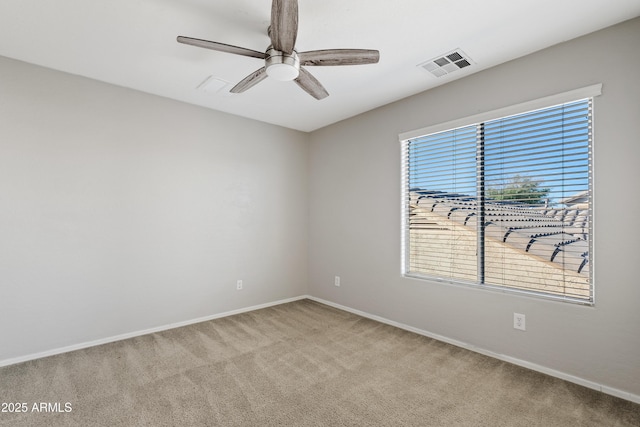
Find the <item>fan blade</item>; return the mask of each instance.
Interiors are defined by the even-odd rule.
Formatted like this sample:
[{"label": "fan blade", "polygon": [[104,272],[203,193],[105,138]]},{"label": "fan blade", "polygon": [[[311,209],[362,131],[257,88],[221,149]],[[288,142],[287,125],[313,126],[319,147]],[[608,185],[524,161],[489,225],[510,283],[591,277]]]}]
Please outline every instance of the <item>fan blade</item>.
[{"label": "fan blade", "polygon": [[379,62],[379,51],[375,50],[357,49],[329,49],[327,50],[320,50],[303,52],[298,54],[301,65],[312,66],[330,66],[351,65],[370,64]]},{"label": "fan blade", "polygon": [[269,35],[273,48],[276,50],[291,54],[295,46],[298,29],[298,4],[297,0],[273,0],[271,15],[271,24],[269,28]]},{"label": "fan blade", "polygon": [[310,73],[304,69],[300,68],[300,73],[298,77],[295,81],[302,89],[318,100],[326,98],[329,94],[319,81]]},{"label": "fan blade", "polygon": [[233,87],[230,91],[232,93],[240,93],[245,91],[256,85],[267,77],[266,68],[262,67],[249,75]]},{"label": "fan blade", "polygon": [[260,52],[244,48],[212,41],[204,40],[189,37],[177,36],[177,41],[181,43],[214,50],[223,52],[262,59],[266,59],[266,55],[264,52]]}]

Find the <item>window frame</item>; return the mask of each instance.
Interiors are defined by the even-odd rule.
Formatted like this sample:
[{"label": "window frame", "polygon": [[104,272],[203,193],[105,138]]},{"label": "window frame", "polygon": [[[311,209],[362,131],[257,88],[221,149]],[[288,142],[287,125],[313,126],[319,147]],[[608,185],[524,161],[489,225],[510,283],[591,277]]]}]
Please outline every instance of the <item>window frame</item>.
[{"label": "window frame", "polygon": [[[591,306],[595,305],[594,262],[590,263],[589,283],[590,289],[590,299],[553,294],[484,283],[467,281],[462,279],[437,277],[409,272],[410,255],[409,250],[409,182],[408,178],[409,152],[408,147],[411,140],[429,135],[517,115],[548,108],[559,105],[597,97],[602,94],[602,83],[541,98],[534,100],[438,124],[399,134],[401,153],[401,272],[402,277],[426,281],[444,282],[448,284],[469,286],[475,289],[484,289],[508,293],[524,295]],[[594,126],[592,122],[591,149],[591,155],[592,163],[590,167],[590,202],[589,207],[591,216],[589,234],[589,242],[590,260],[594,259],[593,207],[594,191],[593,179],[594,173],[593,159],[594,155]],[[594,108],[593,101],[591,111],[592,116]]]}]

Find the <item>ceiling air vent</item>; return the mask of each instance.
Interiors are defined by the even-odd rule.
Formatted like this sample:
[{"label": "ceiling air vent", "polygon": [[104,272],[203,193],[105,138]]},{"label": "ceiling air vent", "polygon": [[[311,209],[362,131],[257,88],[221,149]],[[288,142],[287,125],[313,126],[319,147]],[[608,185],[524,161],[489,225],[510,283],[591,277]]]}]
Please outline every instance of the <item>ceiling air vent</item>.
[{"label": "ceiling air vent", "polygon": [[229,85],[229,82],[215,77],[213,76],[209,76],[201,83],[197,87],[197,89],[212,94],[216,93],[220,91],[224,88]]},{"label": "ceiling air vent", "polygon": [[472,61],[460,48],[455,50],[417,65],[437,77],[441,77],[472,65]]}]

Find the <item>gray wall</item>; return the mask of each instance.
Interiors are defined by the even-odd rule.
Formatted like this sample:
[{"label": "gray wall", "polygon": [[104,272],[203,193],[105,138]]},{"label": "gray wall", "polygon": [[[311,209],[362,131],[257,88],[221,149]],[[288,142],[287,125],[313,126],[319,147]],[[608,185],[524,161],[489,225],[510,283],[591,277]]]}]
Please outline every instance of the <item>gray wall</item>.
[{"label": "gray wall", "polygon": [[[14,61],[0,57],[0,361],[161,326],[306,294],[307,280],[308,178],[308,134],[268,125]],[[235,291],[236,279],[244,279],[244,291]]]},{"label": "gray wall", "polygon": [[[309,291],[311,295],[490,351],[640,396],[640,269],[639,199],[636,187],[640,180],[640,85],[637,78],[640,67],[640,18],[539,52],[375,110],[315,132],[311,136],[310,159],[310,235]],[[590,307],[400,277],[400,152],[397,134],[593,84],[603,82],[603,95],[595,99],[595,255],[596,306]],[[516,331],[512,328],[514,311],[527,315],[527,332]],[[342,276],[342,287],[333,286],[334,275]]]}]

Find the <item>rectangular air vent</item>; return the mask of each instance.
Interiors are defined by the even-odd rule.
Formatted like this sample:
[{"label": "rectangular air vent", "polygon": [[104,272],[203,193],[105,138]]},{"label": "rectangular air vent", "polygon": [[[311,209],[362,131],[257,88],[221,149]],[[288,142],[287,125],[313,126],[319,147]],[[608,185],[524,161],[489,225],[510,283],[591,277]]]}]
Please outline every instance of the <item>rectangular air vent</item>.
[{"label": "rectangular air vent", "polygon": [[201,83],[197,87],[197,89],[206,92],[213,94],[218,92],[230,84],[226,81],[213,76],[209,76]]},{"label": "rectangular air vent", "polygon": [[441,77],[467,67],[473,64],[472,60],[460,49],[458,49],[431,59],[430,60],[417,65],[422,68],[423,68],[436,77]]}]

